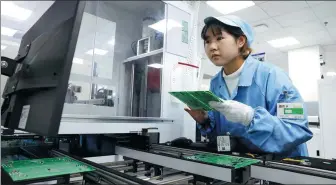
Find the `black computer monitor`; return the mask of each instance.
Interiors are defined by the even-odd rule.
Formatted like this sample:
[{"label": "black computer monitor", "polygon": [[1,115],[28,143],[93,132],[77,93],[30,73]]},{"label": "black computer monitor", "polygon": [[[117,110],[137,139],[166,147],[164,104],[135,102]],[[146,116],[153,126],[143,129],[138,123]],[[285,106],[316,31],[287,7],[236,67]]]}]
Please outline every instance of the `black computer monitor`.
[{"label": "black computer monitor", "polygon": [[18,64],[14,73],[8,79],[3,94],[4,100],[1,109],[1,123],[4,127],[21,130],[47,136],[57,135],[61,119],[70,73],[80,27],[85,6],[85,1],[72,1],[55,1],[53,4],[42,16],[25,34],[22,39],[19,51],[16,60]]}]

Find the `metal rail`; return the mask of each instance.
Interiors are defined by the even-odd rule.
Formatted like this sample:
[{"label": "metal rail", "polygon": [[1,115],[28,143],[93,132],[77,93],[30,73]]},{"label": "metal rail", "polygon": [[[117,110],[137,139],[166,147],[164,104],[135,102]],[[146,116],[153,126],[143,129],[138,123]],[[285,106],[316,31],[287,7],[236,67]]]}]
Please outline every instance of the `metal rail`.
[{"label": "metal rail", "polygon": [[251,165],[251,178],[261,179],[272,182],[283,184],[336,184],[336,178],[335,173],[330,171],[306,167],[280,163],[276,162],[267,162],[266,165]]},{"label": "metal rail", "polygon": [[126,174],[105,167],[106,169],[105,171],[104,166],[88,161],[74,157],[65,154],[59,151],[53,150],[52,153],[55,156],[66,156],[75,160],[78,160],[87,163],[87,165],[93,166],[96,170],[92,172],[85,173],[84,176],[85,178],[89,178],[95,182],[98,183],[105,181],[106,184],[142,184],[153,185],[152,183],[138,179],[134,177],[129,176],[128,175],[126,179]]},{"label": "metal rail", "polygon": [[271,167],[275,167],[283,169],[296,171],[301,172],[302,172],[319,175],[326,176],[328,176],[332,178],[336,179],[336,172],[332,171],[325,170],[321,169],[307,167],[303,166],[299,166],[295,165],[287,164],[277,162],[273,162],[269,161],[271,162],[266,162],[266,165]]},{"label": "metal rail", "polygon": [[171,168],[184,172],[186,172],[207,177],[222,180],[228,182],[232,182],[232,169],[228,168],[211,165],[185,160],[173,157],[170,157],[154,153],[135,150],[118,146],[116,146],[115,150],[116,154],[146,162]]},{"label": "metal rail", "polygon": [[179,148],[175,147],[162,145],[156,144],[152,144],[150,151],[154,152],[158,152],[176,154],[190,155],[199,154],[213,154],[215,153],[201,151],[188,149]]}]

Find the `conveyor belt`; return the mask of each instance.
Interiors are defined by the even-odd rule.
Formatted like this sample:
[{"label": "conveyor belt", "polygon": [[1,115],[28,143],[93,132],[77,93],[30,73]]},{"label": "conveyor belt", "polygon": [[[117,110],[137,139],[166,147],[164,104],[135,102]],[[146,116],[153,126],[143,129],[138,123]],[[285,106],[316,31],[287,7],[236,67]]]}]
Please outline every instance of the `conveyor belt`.
[{"label": "conveyor belt", "polygon": [[266,162],[266,166],[261,164],[251,165],[251,178],[261,179],[282,184],[336,184],[336,172],[318,169],[307,167],[282,163],[274,162]]},{"label": "conveyor belt", "polygon": [[75,156],[68,155],[68,154],[62,151],[58,150],[54,150],[52,151],[53,155],[54,155],[59,157],[64,156],[74,159],[87,164],[88,165],[90,165],[96,169],[95,171],[84,174],[84,178],[88,178],[95,182],[95,183],[99,184],[99,181],[102,182],[109,184],[132,184],[153,185],[152,183],[145,181],[136,178],[125,174],[107,167],[103,166],[87,160],[79,158]]},{"label": "conveyor belt", "polygon": [[[129,148],[122,147],[117,145],[115,149],[116,154],[146,162],[174,169],[185,172],[216,179],[228,182],[232,182],[234,174],[233,168],[227,168],[222,166],[205,164],[206,163],[195,162],[183,159],[182,159],[177,155],[182,154],[194,154],[198,151],[194,151],[182,149],[177,149],[173,147],[168,147],[155,145],[150,152],[142,151]],[[200,152],[203,153],[208,153],[206,152]],[[169,149],[172,148],[172,150]]]}]

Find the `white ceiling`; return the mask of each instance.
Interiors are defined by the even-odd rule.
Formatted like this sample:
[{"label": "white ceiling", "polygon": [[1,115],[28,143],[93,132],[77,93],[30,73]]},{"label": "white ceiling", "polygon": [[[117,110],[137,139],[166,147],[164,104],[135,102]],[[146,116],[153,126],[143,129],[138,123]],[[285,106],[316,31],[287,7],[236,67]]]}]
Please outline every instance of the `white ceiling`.
[{"label": "white ceiling", "polygon": [[[327,45],[336,44],[336,1],[254,1],[257,5],[232,13],[246,20],[252,25],[265,24],[269,26],[268,30],[262,33],[256,33],[256,37],[252,49],[256,52],[265,52],[269,55],[283,54],[287,51],[291,49],[314,45]],[[20,43],[20,38],[38,19],[51,5],[54,1],[12,1],[23,8],[27,8],[33,11],[32,17],[25,21],[15,21],[9,17],[1,16],[1,25],[15,29],[20,30],[20,33],[11,37],[1,36],[2,44],[4,40],[12,42]],[[119,6],[130,12],[144,12],[148,7],[154,5],[150,1],[132,2],[133,6],[129,6],[129,2],[117,1],[110,1],[107,4]],[[300,44],[289,47],[279,48],[281,49],[272,48],[266,41],[273,39],[280,38],[287,36],[293,36],[299,40]],[[200,25],[206,16],[217,16],[222,15],[203,2],[200,11]],[[110,31],[116,29],[112,22],[111,27],[104,25],[103,20],[102,23],[95,26],[101,25],[101,33],[109,32],[107,33],[112,36]],[[109,38],[102,34],[103,47],[111,47],[104,42]],[[18,47],[7,44],[8,48],[2,51],[10,50],[13,47]],[[95,27],[88,27],[84,29],[88,32]],[[328,22],[327,26],[324,25],[324,22]],[[99,44],[99,38],[96,43]],[[101,36],[98,34],[98,38]],[[83,48],[85,51],[87,48]]]},{"label": "white ceiling", "polygon": [[[285,52],[291,49],[314,45],[327,45],[336,44],[336,1],[255,1],[256,5],[233,13],[232,14],[241,17],[254,26],[262,24],[266,24],[269,29],[261,33],[256,33],[254,44],[252,46],[253,52],[265,52],[272,55]],[[301,44],[277,49],[270,46],[266,41],[287,36],[292,36],[299,40]],[[203,2],[202,12],[200,12],[200,24],[202,25],[202,19],[209,15],[220,16],[221,14],[217,12],[206,4]],[[328,22],[327,26],[324,25],[324,22]]]}]

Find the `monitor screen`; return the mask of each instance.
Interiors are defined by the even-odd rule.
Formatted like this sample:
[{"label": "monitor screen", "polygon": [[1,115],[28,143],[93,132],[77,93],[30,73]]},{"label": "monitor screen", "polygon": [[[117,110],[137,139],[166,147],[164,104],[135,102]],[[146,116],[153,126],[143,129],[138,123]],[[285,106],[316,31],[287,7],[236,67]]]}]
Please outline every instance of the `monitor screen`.
[{"label": "monitor screen", "polygon": [[1,110],[1,122],[4,127],[26,131],[42,135],[57,135],[62,114],[64,101],[67,91],[69,78],[74,54],[81,22],[85,6],[85,1],[55,1],[53,4],[31,28],[23,36],[18,54],[16,58],[18,64],[14,73],[7,81],[3,94],[4,99]]}]

